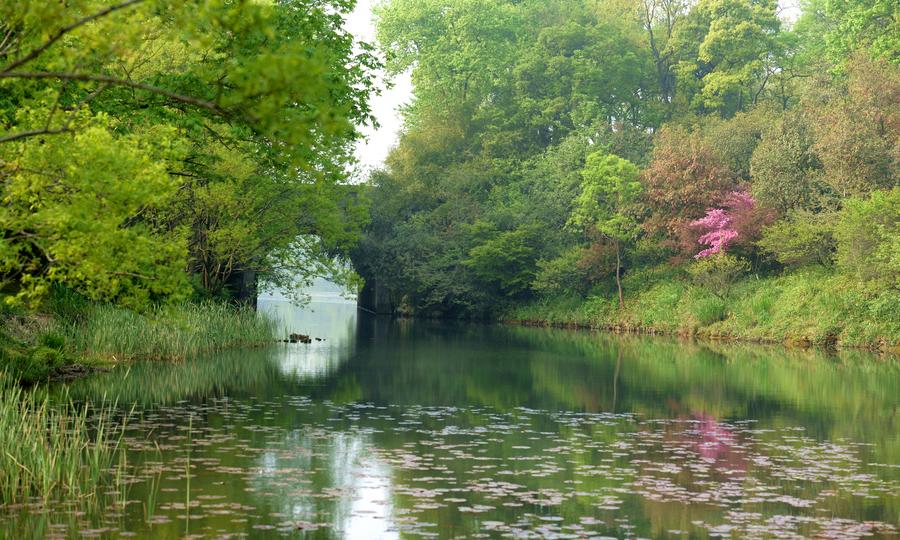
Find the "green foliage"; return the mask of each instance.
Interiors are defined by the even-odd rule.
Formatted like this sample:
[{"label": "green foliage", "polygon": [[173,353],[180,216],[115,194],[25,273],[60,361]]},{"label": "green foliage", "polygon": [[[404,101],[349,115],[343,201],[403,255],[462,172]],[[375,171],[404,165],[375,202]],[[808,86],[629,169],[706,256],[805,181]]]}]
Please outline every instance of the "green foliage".
[{"label": "green foliage", "polygon": [[766,132],[753,152],[750,162],[750,171],[753,179],[752,192],[758,201],[781,212],[786,212],[797,209],[816,209],[823,206],[826,190],[821,179],[821,162],[812,150],[813,140],[810,130],[801,116],[794,114],[788,114],[781,117],[774,126]]},{"label": "green foliage", "polygon": [[[782,25],[774,0],[702,0],[698,3],[474,0],[387,0],[378,9],[379,42],[394,73],[412,70],[416,99],[404,110],[405,129],[385,168],[371,177],[372,220],[352,258],[361,274],[415,314],[483,317],[508,308],[511,300],[542,305],[567,320],[644,327],[708,329],[780,324],[787,329],[779,295],[765,295],[743,279],[750,268],[761,282],[787,267],[787,273],[808,272],[812,262],[830,268],[837,238],[861,234],[851,220],[834,217],[848,201],[897,186],[899,70],[889,48],[890,9],[821,0],[805,3],[795,25]],[[736,192],[752,194],[756,204],[724,214],[718,231],[741,231],[733,247],[743,259],[725,258],[690,263],[702,231],[689,225],[724,204]],[[893,283],[892,249],[885,239],[894,233],[884,221],[883,238],[861,243],[882,246],[856,255],[845,246],[846,258],[877,258],[866,276],[861,263],[840,263],[832,287],[868,281],[870,292]],[[810,295],[824,322],[813,331],[790,330],[822,341],[835,330],[830,310],[844,309],[851,293],[832,303],[823,291],[793,283],[797,296]],[[624,287],[634,305],[616,310],[613,296]],[[856,324],[880,310],[859,309]]]},{"label": "green foliage", "polygon": [[517,306],[504,315],[508,319],[555,324],[578,324],[598,328],[607,327],[717,337],[741,338],[746,340],[811,344],[892,348],[900,344],[900,316],[895,291],[868,288],[830,269],[809,267],[779,276],[758,278],[751,276],[733,283],[731,296],[721,299],[702,286],[689,284],[670,276],[663,281],[644,281],[642,285],[625,283],[629,293],[625,309],[616,309],[605,298],[545,297],[536,302]]},{"label": "green foliage", "polygon": [[611,239],[618,241],[628,241],[637,234],[637,222],[626,212],[636,201],[642,190],[642,186],[638,180],[638,168],[628,161],[617,156],[595,153],[588,156],[582,175],[582,190],[574,202],[574,209],[569,223],[584,229],[592,229]]},{"label": "green foliage", "polygon": [[779,54],[776,38],[780,25],[776,13],[777,3],[771,0],[701,0],[682,24],[677,27],[670,46],[679,60],[675,68],[681,87],[690,98],[691,106],[698,110],[713,109],[729,116],[756,102],[767,83],[767,73],[771,68],[770,61]]},{"label": "green foliage", "polygon": [[532,289],[538,294],[552,296],[564,294],[583,294],[590,283],[589,269],[582,263],[585,255],[583,247],[572,247],[554,259],[542,259],[537,262],[538,270],[531,285]]},{"label": "green foliage", "polygon": [[750,264],[745,260],[723,252],[712,256],[704,257],[695,261],[689,266],[688,270],[694,282],[719,298],[727,298],[733,285],[750,270]]},{"label": "green foliage", "polygon": [[874,283],[895,291],[900,290],[900,186],[890,191],[875,191],[867,198],[852,198],[845,201],[835,232],[837,243],[837,263],[845,271],[863,281]]},{"label": "green foliage", "polygon": [[890,0],[826,0],[824,4],[825,12],[835,23],[826,34],[825,38],[830,56],[836,62],[841,62],[855,50],[861,47],[867,49],[873,57],[886,59],[896,64],[900,62],[900,6]]},{"label": "green foliage", "polygon": [[478,278],[489,283],[495,283],[507,294],[514,295],[525,291],[530,285],[534,277],[533,268],[537,254],[533,248],[531,239],[534,235],[534,231],[524,230],[517,230],[497,234],[496,236],[477,245],[469,251],[469,257],[466,263],[473,271]]},{"label": "green foliage", "polygon": [[[0,119],[0,233],[0,286],[9,301],[35,306],[59,284],[91,298],[143,309],[156,302],[186,298],[191,281],[217,295],[237,271],[256,271],[277,281],[294,272],[309,274],[347,252],[365,219],[360,199],[346,185],[352,143],[358,136],[357,126],[369,120],[370,70],[378,64],[368,44],[357,44],[341,26],[353,3],[346,0],[291,0],[284,2],[177,2],[150,0],[113,5],[97,0],[80,0],[63,4],[12,1],[0,5]],[[307,251],[296,242],[299,235],[317,235],[323,247]]]},{"label": "green foliage", "polygon": [[827,267],[832,263],[835,247],[834,232],[835,228],[834,215],[823,213],[817,214],[806,211],[795,211],[787,219],[775,223],[765,229],[758,245],[765,251],[773,255],[782,264],[789,266],[800,266],[808,264],[819,264]]},{"label": "green foliage", "polygon": [[841,198],[865,195],[876,189],[890,189],[900,183],[900,169],[897,165],[900,153],[897,141],[900,136],[900,101],[896,98],[900,90],[900,67],[883,61],[871,61],[864,55],[857,54],[852,57],[853,62],[847,68],[847,79],[838,80],[831,90],[836,94],[826,101],[810,107],[815,138],[813,149],[823,166],[823,182]]},{"label": "green foliage", "polygon": [[708,326],[716,322],[724,320],[727,314],[726,309],[726,305],[724,299],[714,294],[701,294],[699,299],[694,300],[691,304],[691,313],[700,326]]},{"label": "green foliage", "polygon": [[11,316],[0,319],[0,373],[5,373],[7,378],[18,383],[28,385],[46,381],[65,365],[71,363],[72,359],[65,336],[45,321],[31,321],[21,316]]}]

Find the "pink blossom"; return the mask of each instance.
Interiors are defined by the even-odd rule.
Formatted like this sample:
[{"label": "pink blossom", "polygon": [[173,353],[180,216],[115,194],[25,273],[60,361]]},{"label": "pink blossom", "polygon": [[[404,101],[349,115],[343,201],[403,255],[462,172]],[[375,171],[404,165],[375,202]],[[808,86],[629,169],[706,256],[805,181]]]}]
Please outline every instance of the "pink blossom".
[{"label": "pink blossom", "polygon": [[701,258],[718,253],[724,252],[740,235],[735,225],[735,216],[741,216],[748,215],[755,207],[755,201],[751,195],[745,191],[734,191],[723,202],[724,208],[709,209],[704,217],[689,223],[690,227],[704,231],[698,240],[698,244],[710,246],[695,255],[694,258]]}]

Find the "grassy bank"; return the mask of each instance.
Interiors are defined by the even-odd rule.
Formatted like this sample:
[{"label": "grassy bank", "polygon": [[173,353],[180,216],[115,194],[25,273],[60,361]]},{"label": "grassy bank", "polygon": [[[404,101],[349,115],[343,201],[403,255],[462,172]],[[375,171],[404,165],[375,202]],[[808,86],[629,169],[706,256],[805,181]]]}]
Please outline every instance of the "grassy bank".
[{"label": "grassy bank", "polygon": [[674,334],[684,334],[714,338],[897,350],[900,345],[900,303],[892,292],[864,290],[850,280],[824,269],[807,269],[780,276],[758,278],[753,276],[736,283],[728,293],[720,296],[693,284],[687,279],[674,273],[649,272],[627,276],[624,281],[626,295],[624,308],[620,309],[612,294],[547,298],[512,308],[502,317],[506,321],[533,324],[562,325]]},{"label": "grassy bank", "polygon": [[68,340],[80,355],[116,361],[127,360],[180,360],[208,352],[233,348],[257,346],[274,341],[277,328],[274,321],[262,316],[250,309],[215,303],[202,303],[160,307],[144,314],[111,306],[95,306],[89,309],[83,321],[68,322],[63,329]]},{"label": "grassy bank", "polygon": [[0,372],[0,505],[24,503],[44,503],[50,500],[65,500],[71,502],[93,502],[109,488],[115,489],[118,475],[114,474],[117,463],[121,431],[112,427],[108,414],[91,416],[87,408],[69,404],[50,407],[47,397],[39,397],[33,392],[23,390],[4,374]]},{"label": "grassy bank", "polygon": [[257,346],[273,341],[277,328],[276,322],[249,309],[218,303],[181,304],[156,307],[143,313],[109,305],[97,305],[69,298],[56,299],[39,313],[4,313],[0,326],[0,370],[7,370],[12,377],[26,383],[38,382],[62,374],[71,373],[74,366],[90,366],[128,360],[181,360],[204,353],[232,348]]}]

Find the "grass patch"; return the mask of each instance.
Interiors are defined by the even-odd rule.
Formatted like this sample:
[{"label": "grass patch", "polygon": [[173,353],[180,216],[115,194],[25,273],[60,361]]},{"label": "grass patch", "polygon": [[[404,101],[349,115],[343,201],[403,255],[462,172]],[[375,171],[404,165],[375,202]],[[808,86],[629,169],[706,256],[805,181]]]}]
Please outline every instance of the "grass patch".
[{"label": "grass patch", "polygon": [[857,346],[895,350],[900,346],[900,305],[893,291],[869,288],[825,268],[807,268],[777,276],[762,277],[750,276],[735,284],[726,298],[720,298],[677,275],[645,273],[626,282],[625,309],[618,309],[613,297],[545,299],[519,306],[509,312],[503,319],[562,324],[575,320],[587,326],[629,328],[773,342],[799,342],[823,345]]},{"label": "grass patch", "polygon": [[104,489],[116,481],[112,471],[117,461],[122,432],[113,428],[108,414],[90,415],[87,407],[79,408],[71,404],[50,407],[47,397],[38,397],[36,393],[24,390],[11,382],[8,376],[0,372],[0,504],[46,502],[50,500],[85,501],[96,501]]},{"label": "grass patch", "polygon": [[271,343],[278,332],[278,322],[251,309],[213,302],[160,306],[143,314],[110,305],[92,304],[79,299],[53,297],[44,314],[6,313],[0,317],[0,371],[5,371],[13,379],[27,385],[45,381],[57,376],[64,377],[83,372],[82,366],[129,360],[181,360],[205,353],[233,348],[253,347]]},{"label": "grass patch", "polygon": [[277,331],[277,322],[248,308],[237,308],[231,305],[210,302],[198,304],[184,304],[159,307],[143,315],[126,309],[106,305],[91,306],[85,313],[82,322],[67,323],[65,330],[69,342],[83,355],[96,356],[110,360],[181,360],[204,353],[232,348],[257,346],[273,342]]}]

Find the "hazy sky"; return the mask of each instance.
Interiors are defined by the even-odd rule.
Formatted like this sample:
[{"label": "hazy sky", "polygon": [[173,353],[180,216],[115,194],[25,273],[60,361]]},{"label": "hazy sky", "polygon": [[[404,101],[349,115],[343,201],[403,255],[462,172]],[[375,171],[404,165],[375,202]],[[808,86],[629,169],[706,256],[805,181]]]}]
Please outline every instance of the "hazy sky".
[{"label": "hazy sky", "polygon": [[[361,174],[382,163],[391,147],[395,145],[401,124],[397,109],[411,98],[412,86],[409,74],[395,78],[393,87],[387,90],[383,74],[379,74],[378,86],[382,89],[382,94],[372,100],[371,105],[380,126],[376,131],[370,127],[364,129],[365,139],[357,144],[356,153],[362,168]],[[371,9],[378,0],[358,0],[356,8],[348,18],[346,28],[359,39],[370,42],[375,41],[375,31]]]}]

